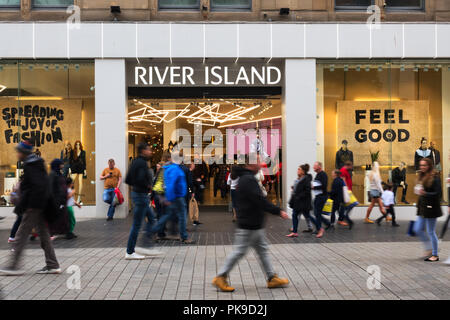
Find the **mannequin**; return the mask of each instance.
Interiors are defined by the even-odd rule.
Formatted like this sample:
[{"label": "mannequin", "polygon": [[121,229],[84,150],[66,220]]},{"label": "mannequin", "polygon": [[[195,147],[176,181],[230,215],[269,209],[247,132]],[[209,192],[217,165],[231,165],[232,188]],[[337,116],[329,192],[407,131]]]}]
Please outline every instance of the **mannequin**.
[{"label": "mannequin", "polygon": [[419,166],[420,160],[424,158],[428,158],[432,160],[431,150],[429,149],[428,148],[427,143],[427,139],[424,137],[422,137],[421,142],[421,146],[415,151],[415,155],[414,162],[415,170],[417,171],[419,170]]},{"label": "mannequin", "polygon": [[77,202],[82,204],[81,200],[81,196],[83,187],[83,180],[86,176],[86,154],[83,149],[81,141],[77,140],[74,145],[74,148],[71,153],[70,167],[69,172],[70,175],[75,184],[78,180],[78,191],[76,188],[76,193],[78,196]]},{"label": "mannequin", "polygon": [[401,201],[406,204],[409,204],[406,200],[406,196],[408,185],[406,182],[406,166],[405,162],[402,161],[399,166],[392,171],[392,179],[394,198],[394,200],[396,196],[396,192],[398,187],[402,187],[403,191],[402,192],[402,197]]},{"label": "mannequin", "polygon": [[60,160],[63,161],[64,166],[63,169],[63,173],[64,177],[67,177],[69,174],[71,157],[72,149],[72,147],[69,141],[67,139],[64,143],[64,148],[65,149],[61,150]]},{"label": "mannequin", "polygon": [[439,172],[442,170],[441,165],[440,153],[436,148],[437,145],[436,144],[433,140],[432,142],[431,140],[429,149],[431,152],[431,158],[433,162],[435,170],[438,172]]},{"label": "mannequin", "polygon": [[348,141],[346,140],[342,140],[341,148],[338,150],[336,154],[335,167],[340,170],[344,165],[346,161],[351,161],[353,164],[353,152],[348,149]]}]

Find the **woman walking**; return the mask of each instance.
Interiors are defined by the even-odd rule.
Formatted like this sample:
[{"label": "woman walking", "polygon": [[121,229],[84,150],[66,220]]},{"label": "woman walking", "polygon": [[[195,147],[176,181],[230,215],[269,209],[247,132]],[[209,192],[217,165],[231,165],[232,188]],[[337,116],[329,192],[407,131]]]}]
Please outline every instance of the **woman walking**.
[{"label": "woman walking", "polygon": [[332,208],[330,216],[330,223],[327,229],[334,228],[334,224],[336,219],[335,215],[336,211],[340,212],[340,208],[344,205],[344,200],[343,187],[345,186],[345,182],[341,178],[341,170],[335,169],[332,173],[333,182],[331,188],[329,195],[333,202]]},{"label": "woman walking", "polygon": [[[420,160],[419,167],[419,175],[415,189],[415,193],[419,195],[417,207],[417,212],[418,218],[414,224],[414,232],[422,241],[425,247],[425,257],[424,261],[434,262],[439,261],[438,250],[438,239],[435,231],[437,218],[443,215],[440,206],[440,199],[442,190],[439,176],[433,169],[432,159],[424,158]],[[426,227],[428,237],[424,231]]]},{"label": "woman walking", "polygon": [[383,190],[381,183],[381,177],[379,169],[379,164],[376,160],[373,164],[371,173],[369,174],[370,188],[370,192],[371,202],[367,210],[366,214],[365,223],[374,223],[374,221],[369,218],[371,212],[376,203],[378,203],[381,212],[384,216],[386,214],[381,198]]},{"label": "woman walking", "polygon": [[231,199],[233,216],[232,221],[235,222],[236,220],[236,211],[237,207],[236,198],[236,189],[238,184],[239,178],[237,171],[239,171],[240,166],[242,165],[234,165],[231,170],[231,173],[228,175],[227,184],[230,188]]},{"label": "woman walking", "polygon": [[[304,164],[299,167],[297,173],[299,178],[294,182],[293,190],[289,204],[289,206],[293,209],[292,218],[293,227],[292,228],[292,232],[285,237],[298,237],[298,232],[297,232],[300,215],[303,215],[308,225],[310,222],[310,216],[309,212],[311,209],[311,175],[307,174],[309,170],[309,164]],[[310,227],[307,231],[312,230]]]}]

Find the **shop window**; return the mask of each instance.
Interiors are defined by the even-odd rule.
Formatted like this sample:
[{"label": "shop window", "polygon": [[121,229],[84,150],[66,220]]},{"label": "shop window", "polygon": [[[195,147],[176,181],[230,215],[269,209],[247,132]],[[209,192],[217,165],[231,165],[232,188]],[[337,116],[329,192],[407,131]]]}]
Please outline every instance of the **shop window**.
[{"label": "shop window", "polygon": [[450,110],[449,97],[444,90],[450,89],[450,70],[446,64],[417,62],[387,61],[376,63],[365,61],[349,62],[319,64],[317,78],[319,91],[318,98],[319,122],[318,128],[322,128],[323,132],[317,132],[319,148],[323,148],[319,154],[323,154],[323,161],[329,177],[335,168],[340,169],[348,159],[353,162],[353,191],[360,204],[368,204],[370,198],[368,177],[372,169],[375,160],[379,163],[382,182],[393,185],[398,205],[413,204],[418,200],[414,192],[419,161],[420,157],[428,157],[433,161],[435,169],[440,175],[445,190],[445,179],[449,173],[450,165],[448,143],[450,128],[445,122]]},{"label": "shop window", "polygon": [[388,9],[411,10],[412,9],[424,9],[424,0],[386,0],[385,2],[387,10]]},{"label": "shop window", "polygon": [[72,0],[33,0],[32,5],[33,3],[33,7],[38,8],[57,8],[61,7],[64,8],[74,4],[74,1]]},{"label": "shop window", "polygon": [[199,10],[200,8],[200,1],[198,0],[159,0],[159,9],[180,9]]},{"label": "shop window", "polygon": [[251,10],[252,6],[252,0],[212,0],[210,1],[211,5],[211,10],[218,11],[232,11]]},{"label": "shop window", "polygon": [[368,6],[370,6],[374,4],[374,0],[336,0],[335,3],[335,8],[339,10],[339,9],[346,10],[366,10]]},{"label": "shop window", "polygon": [[[15,148],[18,142],[28,139],[34,146],[34,151],[43,158],[49,168],[50,162],[56,158],[65,160],[64,174],[75,180],[76,199],[87,205],[95,205],[95,109],[94,84],[94,63],[85,61],[37,61],[33,60],[11,61],[1,60],[0,65],[0,129],[1,133],[0,140],[0,205],[10,205],[10,193],[22,173],[20,163],[17,162]],[[81,152],[74,152],[78,140]],[[65,152],[65,147],[70,144],[73,151]]]},{"label": "shop window", "polygon": [[20,6],[20,0],[0,0],[0,8],[19,8]]}]

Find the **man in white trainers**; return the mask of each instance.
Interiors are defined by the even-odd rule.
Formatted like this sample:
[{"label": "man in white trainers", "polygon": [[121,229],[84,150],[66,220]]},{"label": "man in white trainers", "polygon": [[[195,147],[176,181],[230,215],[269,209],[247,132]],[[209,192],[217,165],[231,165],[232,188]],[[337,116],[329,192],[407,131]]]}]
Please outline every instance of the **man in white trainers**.
[{"label": "man in white trainers", "polygon": [[138,145],[138,156],[132,163],[127,174],[125,182],[132,187],[131,197],[134,205],[133,212],[133,222],[128,241],[125,259],[130,260],[141,260],[150,257],[158,256],[162,254],[160,251],[140,247],[136,247],[137,239],[142,222],[146,216],[148,220],[147,225],[147,232],[143,242],[145,247],[151,247],[151,227],[154,215],[150,206],[150,194],[152,183],[152,175],[147,163],[152,154],[152,151],[146,143],[143,142]]}]

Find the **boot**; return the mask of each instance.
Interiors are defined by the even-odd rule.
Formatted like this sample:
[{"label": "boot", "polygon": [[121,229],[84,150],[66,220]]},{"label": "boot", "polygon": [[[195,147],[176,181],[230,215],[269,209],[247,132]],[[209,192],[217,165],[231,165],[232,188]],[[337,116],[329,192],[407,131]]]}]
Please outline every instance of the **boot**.
[{"label": "boot", "polygon": [[270,278],[267,283],[267,287],[270,288],[275,288],[282,287],[288,284],[289,282],[289,280],[285,278],[279,278],[276,274]]},{"label": "boot", "polygon": [[225,276],[217,276],[213,279],[212,284],[219,289],[224,292],[232,292],[235,290],[234,288],[229,286],[228,284]]}]

